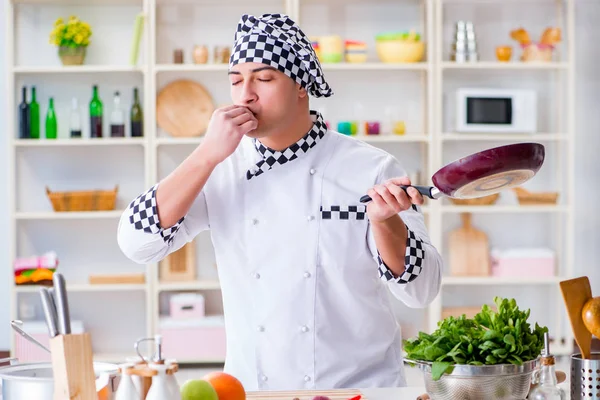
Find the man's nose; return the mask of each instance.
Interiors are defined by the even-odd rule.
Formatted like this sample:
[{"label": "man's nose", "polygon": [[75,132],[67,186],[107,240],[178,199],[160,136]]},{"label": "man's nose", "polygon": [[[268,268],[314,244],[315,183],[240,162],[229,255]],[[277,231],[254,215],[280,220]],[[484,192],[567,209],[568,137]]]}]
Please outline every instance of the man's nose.
[{"label": "man's nose", "polygon": [[243,104],[251,104],[257,101],[257,95],[254,86],[253,82],[250,80],[248,80],[243,82],[242,91],[240,101]]}]

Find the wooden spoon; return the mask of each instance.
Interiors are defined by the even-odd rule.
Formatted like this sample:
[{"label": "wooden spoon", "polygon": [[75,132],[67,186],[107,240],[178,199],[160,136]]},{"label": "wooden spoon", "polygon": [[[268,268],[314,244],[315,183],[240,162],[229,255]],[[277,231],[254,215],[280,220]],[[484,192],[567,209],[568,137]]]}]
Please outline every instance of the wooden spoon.
[{"label": "wooden spoon", "polygon": [[560,287],[576,342],[580,349],[581,353],[583,359],[590,359],[591,355],[591,332],[587,329],[582,317],[582,313],[584,306],[588,300],[592,299],[591,289],[588,277],[585,276],[560,282]]},{"label": "wooden spoon", "polygon": [[594,297],[586,302],[582,310],[582,318],[585,325],[589,332],[598,338],[600,338],[600,297]]}]

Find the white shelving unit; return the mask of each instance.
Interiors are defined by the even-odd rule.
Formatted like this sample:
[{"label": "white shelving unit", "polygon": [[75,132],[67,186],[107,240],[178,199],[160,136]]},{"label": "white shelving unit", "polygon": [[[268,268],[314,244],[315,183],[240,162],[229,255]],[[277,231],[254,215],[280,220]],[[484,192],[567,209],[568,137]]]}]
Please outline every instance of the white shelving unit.
[{"label": "white shelving unit", "polygon": [[[476,207],[454,206],[444,200],[429,201],[423,209],[433,242],[446,257],[445,237],[462,212],[474,213],[474,223],[483,229],[502,230],[511,225],[519,234],[505,236],[491,235],[491,242],[515,239],[535,243],[535,239],[553,241],[561,260],[556,277],[542,278],[444,277],[441,294],[427,310],[413,310],[398,304],[397,314],[406,336],[435,329],[445,304],[464,305],[491,301],[490,294],[524,296],[542,290],[541,296],[551,295],[557,310],[562,310],[558,282],[573,271],[573,230],[574,52],[574,0],[538,0],[531,7],[552,8],[564,34],[559,62],[545,63],[495,62],[490,48],[498,44],[491,32],[502,28],[509,43],[509,18],[519,14],[518,23],[529,24],[524,14],[497,13],[498,6],[518,10],[526,2],[426,0],[377,0],[369,3],[335,0],[266,0],[250,5],[245,1],[121,0],[87,2],[82,0],[6,0],[7,68],[10,218],[11,260],[59,248],[62,270],[76,299],[72,309],[74,317],[89,322],[96,354],[101,360],[120,361],[132,353],[135,339],[155,334],[165,297],[184,290],[206,293],[211,311],[218,310],[219,287],[209,235],[202,234],[195,240],[198,257],[198,282],[160,283],[158,264],[134,265],[121,254],[116,243],[116,226],[121,212],[132,198],[168,174],[203,138],[173,138],[156,126],[155,96],[165,84],[180,78],[193,78],[207,87],[217,106],[229,102],[225,64],[192,64],[190,55],[194,44],[230,45],[237,20],[242,13],[284,12],[290,15],[311,35],[339,34],[344,38],[368,41],[370,60],[363,64],[324,64],[324,70],[336,93],[331,99],[313,99],[312,109],[321,109],[334,130],[338,121],[349,119],[358,104],[366,119],[383,120],[385,106],[392,105],[407,123],[407,135],[400,136],[385,132],[380,136],[360,138],[399,157],[410,174],[419,171],[422,184],[428,184],[433,173],[450,160],[496,144],[535,140],[545,143],[551,151],[538,185],[556,185],[561,201],[557,206],[521,206],[509,200],[494,206]],[[454,134],[447,121],[446,93],[458,84],[507,84],[520,87],[524,77],[542,78],[542,93],[561,99],[547,113],[560,121],[539,134]],[[104,107],[105,137],[113,90],[120,90],[126,110],[130,106],[132,87],[139,87],[145,117],[143,138],[118,138],[86,139],[68,139],[66,131],[71,96],[79,97],[84,123],[92,85],[98,83]],[[74,14],[91,23],[94,33],[85,66],[63,67],[46,39],[55,18]],[[17,106],[22,85],[38,87],[42,130],[48,96],[55,96],[59,123],[59,140],[18,140]],[[45,185],[57,190],[81,190],[85,188],[110,188],[119,183],[117,210],[105,212],[54,213],[44,193]],[[414,64],[382,64],[375,58],[374,35],[384,30],[419,30],[427,44],[426,61]],[[487,7],[502,21],[482,30],[480,63],[458,64],[448,61],[449,37],[455,18],[473,19],[477,28],[488,26],[476,19]],[[87,284],[86,275],[97,272],[146,272],[146,284],[100,286]],[[146,21],[138,65],[127,65],[135,14],[145,12]],[[555,353],[570,353],[572,337],[563,312],[549,326],[561,344],[552,346]],[[12,287],[12,318],[19,318],[20,303],[37,302],[36,287]],[[175,48],[185,49],[185,64],[171,64]],[[118,328],[111,340],[97,338],[109,332],[107,326]],[[546,12],[532,22],[537,27],[546,25]],[[548,220],[556,224],[556,237],[548,235]],[[548,88],[558,82],[564,85],[551,94]],[[223,362],[209,358],[181,362]],[[537,311],[549,307],[545,298]],[[556,151],[565,153],[553,160]],[[12,267],[7,275],[12,280]]]}]

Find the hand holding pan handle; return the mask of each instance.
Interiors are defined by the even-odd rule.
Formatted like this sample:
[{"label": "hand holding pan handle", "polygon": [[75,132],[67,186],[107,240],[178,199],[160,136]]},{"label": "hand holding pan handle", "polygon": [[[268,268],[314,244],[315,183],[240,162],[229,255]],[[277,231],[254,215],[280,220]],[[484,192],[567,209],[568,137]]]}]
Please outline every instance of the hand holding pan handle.
[{"label": "hand holding pan handle", "polygon": [[[411,186],[401,185],[400,187],[406,191],[408,187],[414,187],[420,193],[424,196],[428,197],[432,199],[437,199],[443,195],[436,187],[430,186]],[[365,195],[360,198],[360,203],[366,203],[372,200],[369,195]]]},{"label": "hand holding pan handle", "polygon": [[[545,159],[545,149],[543,145],[536,143],[516,143],[489,149],[461,158],[443,167],[434,174],[432,178],[433,187],[423,186],[413,186],[423,195],[432,199],[437,199],[443,196],[462,199],[484,197],[522,184],[537,174]],[[364,203],[373,200],[366,194],[359,200]],[[401,187],[406,190],[406,186]]]}]

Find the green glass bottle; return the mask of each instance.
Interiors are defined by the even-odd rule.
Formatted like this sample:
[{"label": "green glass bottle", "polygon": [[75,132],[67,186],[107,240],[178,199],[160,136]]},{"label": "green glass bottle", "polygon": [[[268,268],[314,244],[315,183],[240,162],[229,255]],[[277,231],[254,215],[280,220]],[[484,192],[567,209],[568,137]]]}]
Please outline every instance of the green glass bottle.
[{"label": "green glass bottle", "polygon": [[36,98],[36,89],[34,85],[31,90],[32,92],[32,97],[31,101],[29,105],[30,119],[30,137],[33,139],[40,139],[40,121],[39,104]]},{"label": "green glass bottle", "polygon": [[90,128],[90,138],[101,138],[103,135],[103,105],[99,97],[98,92],[98,86],[94,84],[93,89],[93,96],[89,106],[90,118],[91,127]]},{"label": "green glass bottle", "polygon": [[131,108],[130,116],[131,130],[131,137],[143,137],[143,113],[139,99],[138,90],[137,86],[134,90],[134,100],[133,104]]},{"label": "green glass bottle", "polygon": [[54,108],[54,102],[52,96],[49,100],[49,104],[48,111],[46,115],[46,120],[45,124],[46,128],[46,139],[57,139],[57,121],[56,114]]}]

